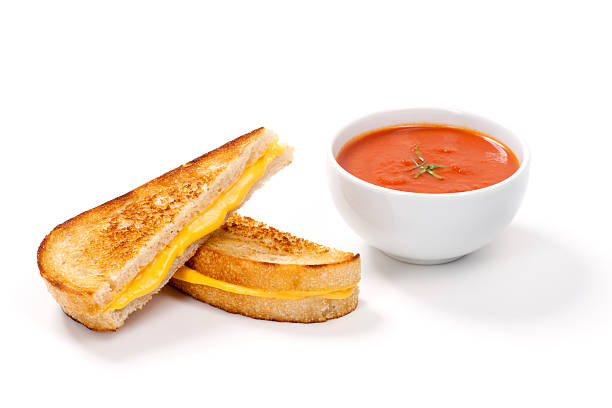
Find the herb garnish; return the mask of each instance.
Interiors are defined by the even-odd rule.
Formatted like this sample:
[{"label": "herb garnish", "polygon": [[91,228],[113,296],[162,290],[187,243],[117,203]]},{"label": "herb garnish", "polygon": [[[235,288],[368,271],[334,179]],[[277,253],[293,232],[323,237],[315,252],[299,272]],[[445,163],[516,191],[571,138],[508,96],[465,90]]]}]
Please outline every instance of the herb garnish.
[{"label": "herb garnish", "polygon": [[426,172],[437,179],[441,180],[444,178],[434,171],[436,169],[445,167],[443,165],[433,164],[427,164],[426,160],[422,156],[417,144],[416,143],[413,149],[416,159],[412,159],[412,161],[415,165],[415,167],[411,168],[410,171],[421,169],[413,178],[417,178]]}]

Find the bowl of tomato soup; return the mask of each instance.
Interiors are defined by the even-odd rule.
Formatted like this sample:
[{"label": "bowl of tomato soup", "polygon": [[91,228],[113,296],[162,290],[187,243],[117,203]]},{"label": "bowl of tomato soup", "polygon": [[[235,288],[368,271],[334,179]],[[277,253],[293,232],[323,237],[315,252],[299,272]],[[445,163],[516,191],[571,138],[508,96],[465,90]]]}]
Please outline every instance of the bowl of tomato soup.
[{"label": "bowl of tomato soup", "polygon": [[518,210],[527,185],[529,165],[529,152],[524,141],[506,128],[490,120],[473,114],[439,109],[407,109],[377,113],[354,121],[339,132],[333,139],[328,152],[328,171],[330,188],[336,207],[349,226],[368,243],[396,259],[417,264],[437,264],[451,261],[476,250],[490,242],[508,225]]}]

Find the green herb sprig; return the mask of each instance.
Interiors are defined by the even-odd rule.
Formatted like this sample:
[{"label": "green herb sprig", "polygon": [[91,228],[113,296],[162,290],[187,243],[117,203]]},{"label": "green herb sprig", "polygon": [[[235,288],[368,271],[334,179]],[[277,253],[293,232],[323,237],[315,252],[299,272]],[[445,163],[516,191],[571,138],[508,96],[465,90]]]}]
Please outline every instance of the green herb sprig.
[{"label": "green herb sprig", "polygon": [[427,164],[426,160],[422,156],[422,155],[416,143],[413,149],[416,159],[411,159],[415,166],[409,170],[412,171],[419,169],[420,171],[414,175],[415,179],[426,173],[427,173],[439,180],[443,180],[444,178],[434,171],[437,169],[445,167],[443,165],[433,164]]}]

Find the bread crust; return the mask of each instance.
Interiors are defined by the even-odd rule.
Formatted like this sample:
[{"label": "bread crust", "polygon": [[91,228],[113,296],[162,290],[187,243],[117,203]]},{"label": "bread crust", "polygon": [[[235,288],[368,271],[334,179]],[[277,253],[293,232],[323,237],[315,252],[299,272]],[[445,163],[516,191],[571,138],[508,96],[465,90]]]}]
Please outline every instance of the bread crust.
[{"label": "bread crust", "polygon": [[[151,296],[147,296],[135,300],[122,310],[102,313],[104,305],[113,299],[124,285],[128,284],[178,233],[222,192],[231,186],[243,172],[245,167],[257,160],[276,140],[276,135],[267,129],[261,128],[240,137],[161,176],[123,195],[85,212],[57,226],[45,238],[38,249],[37,258],[39,269],[51,293],[67,314],[93,329],[112,330],[121,326],[129,313],[140,308]],[[291,161],[291,149],[289,148],[269,166],[263,178],[268,178]],[[182,265],[187,258],[181,257],[182,262],[171,269],[167,279]],[[184,254],[189,256],[197,249],[195,245]],[[249,193],[262,185],[263,179]]]},{"label": "bread crust", "polygon": [[175,279],[171,279],[171,285],[194,298],[234,314],[239,314],[257,319],[299,323],[309,323],[322,322],[344,316],[357,308],[359,291],[358,287],[347,299],[327,299],[320,297],[312,297],[300,299],[279,299],[259,297],[234,293],[203,285],[198,285]]},{"label": "bread crust", "polygon": [[[222,227],[210,235],[187,263],[189,267],[209,277],[237,285],[274,292],[325,290],[338,290],[357,285],[361,275],[361,263],[359,255],[326,247],[275,229],[251,218],[233,214]],[[197,299],[229,311],[260,319],[309,323],[342,316],[354,310],[357,304],[358,288],[346,299],[326,299],[322,297],[311,297],[300,299],[277,299],[238,294],[207,286],[171,279],[170,284]]]}]

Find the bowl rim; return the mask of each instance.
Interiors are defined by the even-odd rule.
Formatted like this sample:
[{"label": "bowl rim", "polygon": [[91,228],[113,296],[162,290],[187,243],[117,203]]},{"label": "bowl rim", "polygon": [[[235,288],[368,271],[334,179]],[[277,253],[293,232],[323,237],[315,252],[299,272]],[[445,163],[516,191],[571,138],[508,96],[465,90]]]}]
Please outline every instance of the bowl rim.
[{"label": "bowl rim", "polygon": [[[525,139],[515,133],[497,122],[480,115],[465,111],[452,109],[425,107],[416,107],[403,109],[383,110],[362,116],[350,122],[337,131],[331,139],[327,152],[328,158],[335,170],[342,176],[353,183],[387,194],[411,197],[427,198],[450,197],[464,197],[476,194],[485,194],[512,182],[521,176],[529,168],[530,160],[530,151]],[[467,116],[480,121],[488,122],[499,127],[513,136],[517,139],[521,147],[523,155],[523,160],[519,162],[519,168],[509,177],[487,187],[467,191],[447,193],[428,193],[412,192],[392,189],[374,184],[361,179],[347,171],[338,163],[333,152],[333,148],[336,141],[345,130],[359,121],[386,114],[411,112],[409,111],[434,111],[440,113],[447,113],[455,115]],[[433,122],[427,121],[429,123],[454,126],[452,123]],[[403,122],[396,125],[409,124],[412,122]],[[414,121],[411,123],[424,123],[422,122]],[[352,137],[360,136],[358,134]]]}]

